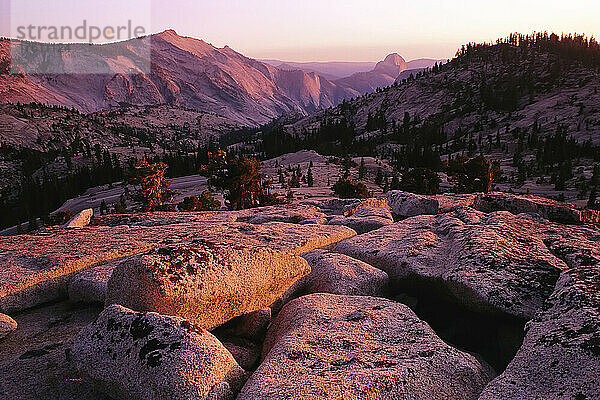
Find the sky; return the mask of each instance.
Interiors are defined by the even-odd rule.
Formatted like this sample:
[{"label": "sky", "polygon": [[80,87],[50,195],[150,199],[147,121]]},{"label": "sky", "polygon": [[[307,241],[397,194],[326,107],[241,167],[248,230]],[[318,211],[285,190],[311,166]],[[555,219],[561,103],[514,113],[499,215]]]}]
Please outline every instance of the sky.
[{"label": "sky", "polygon": [[0,35],[15,37],[15,26],[26,24],[77,24],[85,18],[93,20],[98,24],[115,24],[130,19],[143,26],[151,33],[173,28],[181,35],[196,37],[219,47],[227,45],[249,57],[290,61],[377,61],[396,51],[407,59],[428,58],[451,58],[462,43],[492,41],[513,32],[551,31],[559,33],[584,33],[600,38],[600,0],[444,0],[245,0],[105,0],[101,1],[61,0],[0,0]]}]

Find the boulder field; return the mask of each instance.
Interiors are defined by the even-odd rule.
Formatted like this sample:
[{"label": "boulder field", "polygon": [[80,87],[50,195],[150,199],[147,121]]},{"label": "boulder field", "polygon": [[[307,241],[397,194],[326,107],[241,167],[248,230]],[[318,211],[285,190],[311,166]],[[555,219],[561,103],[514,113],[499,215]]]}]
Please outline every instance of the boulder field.
[{"label": "boulder field", "polygon": [[46,229],[27,235],[0,238],[0,399],[14,399],[324,399],[600,399],[600,230],[592,213],[546,199],[500,193],[465,195],[424,196],[392,191],[383,199],[325,201],[228,212],[168,213],[164,212],[100,216],[72,227]]}]

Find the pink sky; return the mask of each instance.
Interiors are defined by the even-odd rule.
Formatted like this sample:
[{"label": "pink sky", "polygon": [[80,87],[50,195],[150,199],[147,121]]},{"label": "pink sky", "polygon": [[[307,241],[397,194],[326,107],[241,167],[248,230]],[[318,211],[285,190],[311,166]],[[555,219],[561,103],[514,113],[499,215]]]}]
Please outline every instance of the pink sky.
[{"label": "pink sky", "polygon": [[[390,52],[398,52],[408,59],[423,57],[442,58],[452,57],[461,44],[471,41],[490,41],[514,31],[527,32],[536,31],[575,32],[600,36],[600,2],[589,0],[507,0],[501,1],[479,0],[441,0],[419,1],[385,0],[222,0],[170,0],[107,0],[100,2],[65,0],[12,0],[19,3],[19,20],[40,24],[77,24],[84,18],[108,24],[130,17],[155,33],[172,27],[180,34],[200,38],[219,47],[227,45],[248,56],[256,58],[273,58],[291,61],[378,61]],[[0,0],[0,35],[15,36],[9,27],[8,0]]]}]

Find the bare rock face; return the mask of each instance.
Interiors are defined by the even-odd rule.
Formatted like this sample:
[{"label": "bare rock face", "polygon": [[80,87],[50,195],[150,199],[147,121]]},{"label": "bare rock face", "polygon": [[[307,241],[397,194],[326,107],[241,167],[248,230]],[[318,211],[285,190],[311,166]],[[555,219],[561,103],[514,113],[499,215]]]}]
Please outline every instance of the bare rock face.
[{"label": "bare rock face", "polygon": [[328,294],[314,294],[290,302],[282,310],[269,330],[263,350],[264,360],[242,389],[238,399],[393,399],[411,398],[417,400],[476,399],[491,377],[484,367],[473,357],[449,346],[436,336],[429,326],[420,320],[408,307],[388,300],[368,297],[339,296]]},{"label": "bare rock face", "polygon": [[69,280],[76,272],[104,261],[126,256],[147,250],[153,246],[156,239],[137,230],[126,227],[110,228],[106,227],[86,228],[71,230],[61,229],[33,235],[24,235],[13,237],[0,237],[0,312],[16,312],[66,296]]},{"label": "bare rock face", "polygon": [[265,308],[239,317],[234,329],[234,334],[237,336],[244,337],[253,340],[261,340],[271,321],[272,317],[272,312],[270,308]]},{"label": "bare rock face", "polygon": [[350,216],[352,215],[361,208],[366,207],[376,207],[389,208],[387,199],[370,198],[372,199],[365,199],[361,200],[357,199],[331,199],[325,202],[320,202],[318,205],[323,212],[329,215],[337,215]]},{"label": "bare rock face", "polygon": [[69,299],[74,302],[93,303],[104,303],[106,298],[108,283],[113,271],[117,264],[107,264],[85,270],[74,276],[69,283],[68,293],[69,295]]},{"label": "bare rock face", "polygon": [[362,207],[352,214],[352,217],[359,218],[376,217],[388,219],[393,223],[393,217],[389,207],[373,207],[369,206],[367,207]]},{"label": "bare rock face", "polygon": [[479,195],[480,194],[475,193],[469,194],[461,194],[446,193],[433,196],[439,203],[439,212],[441,213],[450,212],[462,207],[473,207]]},{"label": "bare rock face", "polygon": [[433,196],[420,195],[401,191],[391,191],[387,193],[387,198],[393,214],[402,217],[411,217],[419,215],[433,215],[438,214],[440,207],[440,202]]},{"label": "bare rock face", "polygon": [[160,399],[228,399],[240,388],[246,374],[232,356],[215,337],[208,332],[181,318],[164,316],[153,313],[137,313],[115,304],[105,309],[95,322],[89,325],[79,333],[70,351],[70,357],[84,377],[90,380],[101,390],[112,397],[143,400]]},{"label": "bare rock face", "polygon": [[198,222],[203,223],[232,223],[237,221],[238,215],[230,212],[210,211],[203,211],[201,212],[148,212],[129,214],[112,214],[95,217],[93,223],[94,226],[119,226],[123,225],[139,227],[155,227],[159,226]]},{"label": "bare rock face", "polygon": [[351,216],[355,214],[363,208],[384,208],[390,210],[390,207],[387,198],[380,199],[376,198],[370,198],[372,199],[358,200],[354,200],[354,202],[345,206],[344,209],[344,216]]},{"label": "bare rock face", "polygon": [[306,205],[285,205],[281,206],[276,206],[254,209],[245,210],[236,212],[238,222],[246,222],[252,224],[262,224],[270,222],[301,223],[302,221],[319,219],[325,216],[318,207]]},{"label": "bare rock face", "polygon": [[18,313],[15,317],[19,325],[18,329],[0,341],[0,398],[6,400],[111,400],[95,389],[91,384],[84,382],[74,366],[66,360],[65,355],[73,339],[83,327],[94,321],[102,309],[94,307],[81,308],[65,301]]},{"label": "bare rock face", "polygon": [[0,340],[4,339],[6,337],[17,329],[17,322],[7,315],[3,314],[0,314]]},{"label": "bare rock face", "polygon": [[524,213],[536,213],[545,218],[552,221],[570,224],[589,223],[596,223],[600,222],[600,212],[594,212],[591,210],[582,211],[575,208],[572,204],[564,203],[549,199],[530,195],[518,195],[497,192],[499,193],[493,193],[483,194],[478,197],[475,203],[475,208],[485,212],[501,211],[502,210],[511,212],[515,214]]},{"label": "bare rock face", "polygon": [[260,346],[259,346],[248,340],[237,338],[228,338],[223,341],[224,347],[230,352],[236,361],[244,370],[249,371],[254,370],[260,359]]},{"label": "bare rock face", "polygon": [[299,223],[302,225],[322,225],[326,224],[327,220],[326,218],[316,218],[314,219],[309,219],[303,220]]},{"label": "bare rock face", "polygon": [[327,293],[343,295],[368,296],[377,296],[384,293],[388,284],[388,275],[384,272],[375,268],[363,262],[342,254],[326,252],[321,250],[315,250],[302,256],[308,261],[311,268],[311,273],[303,279],[305,293]]},{"label": "bare rock face", "polygon": [[354,216],[346,217],[340,216],[336,216],[327,223],[331,225],[345,226],[354,230],[359,234],[370,232],[393,224],[393,219],[383,218],[385,217],[373,216],[360,217]]},{"label": "bare rock face", "polygon": [[154,311],[166,315],[175,315],[183,317],[205,329],[212,329],[238,316],[260,310],[273,304],[296,281],[311,271],[305,260],[300,257],[268,248],[248,245],[242,241],[230,241],[222,236],[221,240],[198,239],[189,243],[161,247],[125,261],[114,270],[108,285],[107,304],[120,304],[138,311]]},{"label": "bare rock face", "polygon": [[515,216],[507,212],[499,212],[488,215],[468,208],[463,208],[451,213],[432,216],[425,215],[414,217],[376,231],[343,241],[335,247],[335,251],[354,257],[388,273],[392,281],[406,285],[423,284],[434,290],[442,291],[454,298],[456,302],[478,312],[506,314],[523,319],[532,318],[552,292],[561,270],[567,267],[564,261],[555,256],[546,246],[538,224],[529,217]]},{"label": "bare rock face", "polygon": [[[171,223],[166,215],[134,214],[102,221],[108,225],[92,226],[74,230],[56,229],[37,234],[11,237],[0,237],[0,312],[11,313],[66,297],[69,282],[74,275],[82,270],[113,260],[144,252],[165,243],[177,243],[201,236],[211,240],[227,240],[231,242],[271,248],[298,255],[314,249],[335,243],[357,234],[351,228],[339,226],[305,225],[272,222],[258,225],[230,222],[231,214],[214,215],[194,213],[171,213]],[[128,223],[135,225],[121,225]]]},{"label": "bare rock face", "polygon": [[593,266],[589,265],[564,271],[553,294],[549,299],[547,305],[526,327],[527,331],[524,342],[516,356],[504,372],[487,386],[481,398],[483,400],[501,399],[514,400],[527,398],[567,400],[578,399],[600,399],[600,311],[600,263]]},{"label": "bare rock face", "polygon": [[94,214],[93,209],[87,209],[80,212],[65,224],[64,223],[63,228],[81,228],[89,225],[92,218]]},{"label": "bare rock face", "polygon": [[256,343],[262,343],[268,327],[272,319],[272,312],[271,308],[267,308],[237,317],[229,321],[211,332],[219,338],[223,338],[223,341],[230,341],[234,338],[248,341],[252,341]]}]

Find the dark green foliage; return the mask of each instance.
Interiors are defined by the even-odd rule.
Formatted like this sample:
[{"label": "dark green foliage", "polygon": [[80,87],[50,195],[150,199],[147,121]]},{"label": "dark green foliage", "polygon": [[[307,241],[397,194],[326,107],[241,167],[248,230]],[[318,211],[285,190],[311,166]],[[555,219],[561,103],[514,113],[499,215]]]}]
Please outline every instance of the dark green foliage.
[{"label": "dark green foliage", "polygon": [[372,197],[372,195],[365,184],[361,182],[356,182],[351,180],[345,179],[341,179],[334,185],[332,189],[337,196],[341,198],[348,199],[352,198],[363,199]]},{"label": "dark green foliage", "polygon": [[109,211],[108,206],[105,200],[102,200],[101,204],[100,205],[100,214],[103,215],[108,214]]},{"label": "dark green foliage", "polygon": [[181,211],[185,211],[189,212],[194,211],[215,211],[221,209],[221,203],[213,197],[212,193],[208,191],[204,191],[199,197],[197,196],[185,197],[183,202],[178,204],[178,209]]},{"label": "dark green foliage", "polygon": [[600,205],[597,200],[597,188],[595,187],[594,186],[591,190],[587,205],[587,208],[595,210],[600,210]]},{"label": "dark green foliage", "polygon": [[390,190],[399,190],[400,188],[400,181],[398,177],[398,175],[394,175],[392,178],[390,185]]},{"label": "dark green foliage", "polygon": [[73,218],[73,214],[71,210],[69,209],[67,210],[58,212],[51,216],[48,222],[48,224],[52,226],[63,225]]},{"label": "dark green foliage", "polygon": [[312,167],[309,167],[306,178],[308,187],[313,187],[314,185],[314,179],[312,171]]},{"label": "dark green foliage", "polygon": [[447,172],[450,179],[454,184],[454,188],[457,193],[461,193],[488,192],[492,190],[493,186],[494,176],[497,176],[499,172],[498,164],[491,163],[483,156],[482,155],[466,161],[463,157],[452,160],[448,163]]},{"label": "dark green foliage", "polygon": [[429,169],[423,168],[416,168],[404,174],[400,183],[400,188],[401,190],[413,193],[427,195],[431,195],[439,193],[439,187],[441,180],[437,173]]},{"label": "dark green foliage", "polygon": [[114,213],[117,214],[125,214],[127,211],[127,205],[126,200],[124,195],[122,195],[117,203],[114,208]]},{"label": "dark green foliage", "polygon": [[223,151],[218,151],[217,153],[209,155],[209,163],[207,169],[210,185],[216,188],[221,189],[226,191],[225,197],[227,207],[232,210],[237,210],[276,204],[282,202],[277,196],[271,193],[270,188],[271,183],[264,178],[260,171],[260,164],[257,159],[244,157],[240,157],[229,155]]},{"label": "dark green foliage", "polygon": [[287,194],[286,195],[286,202],[291,204],[293,202],[294,198],[294,192],[292,190],[288,190]]},{"label": "dark green foliage", "polygon": [[39,228],[39,224],[37,218],[34,217],[29,220],[27,232],[33,232],[38,230]]},{"label": "dark green foliage", "polygon": [[366,177],[367,171],[364,158],[361,158],[361,161],[359,169],[359,180],[363,181]]}]

